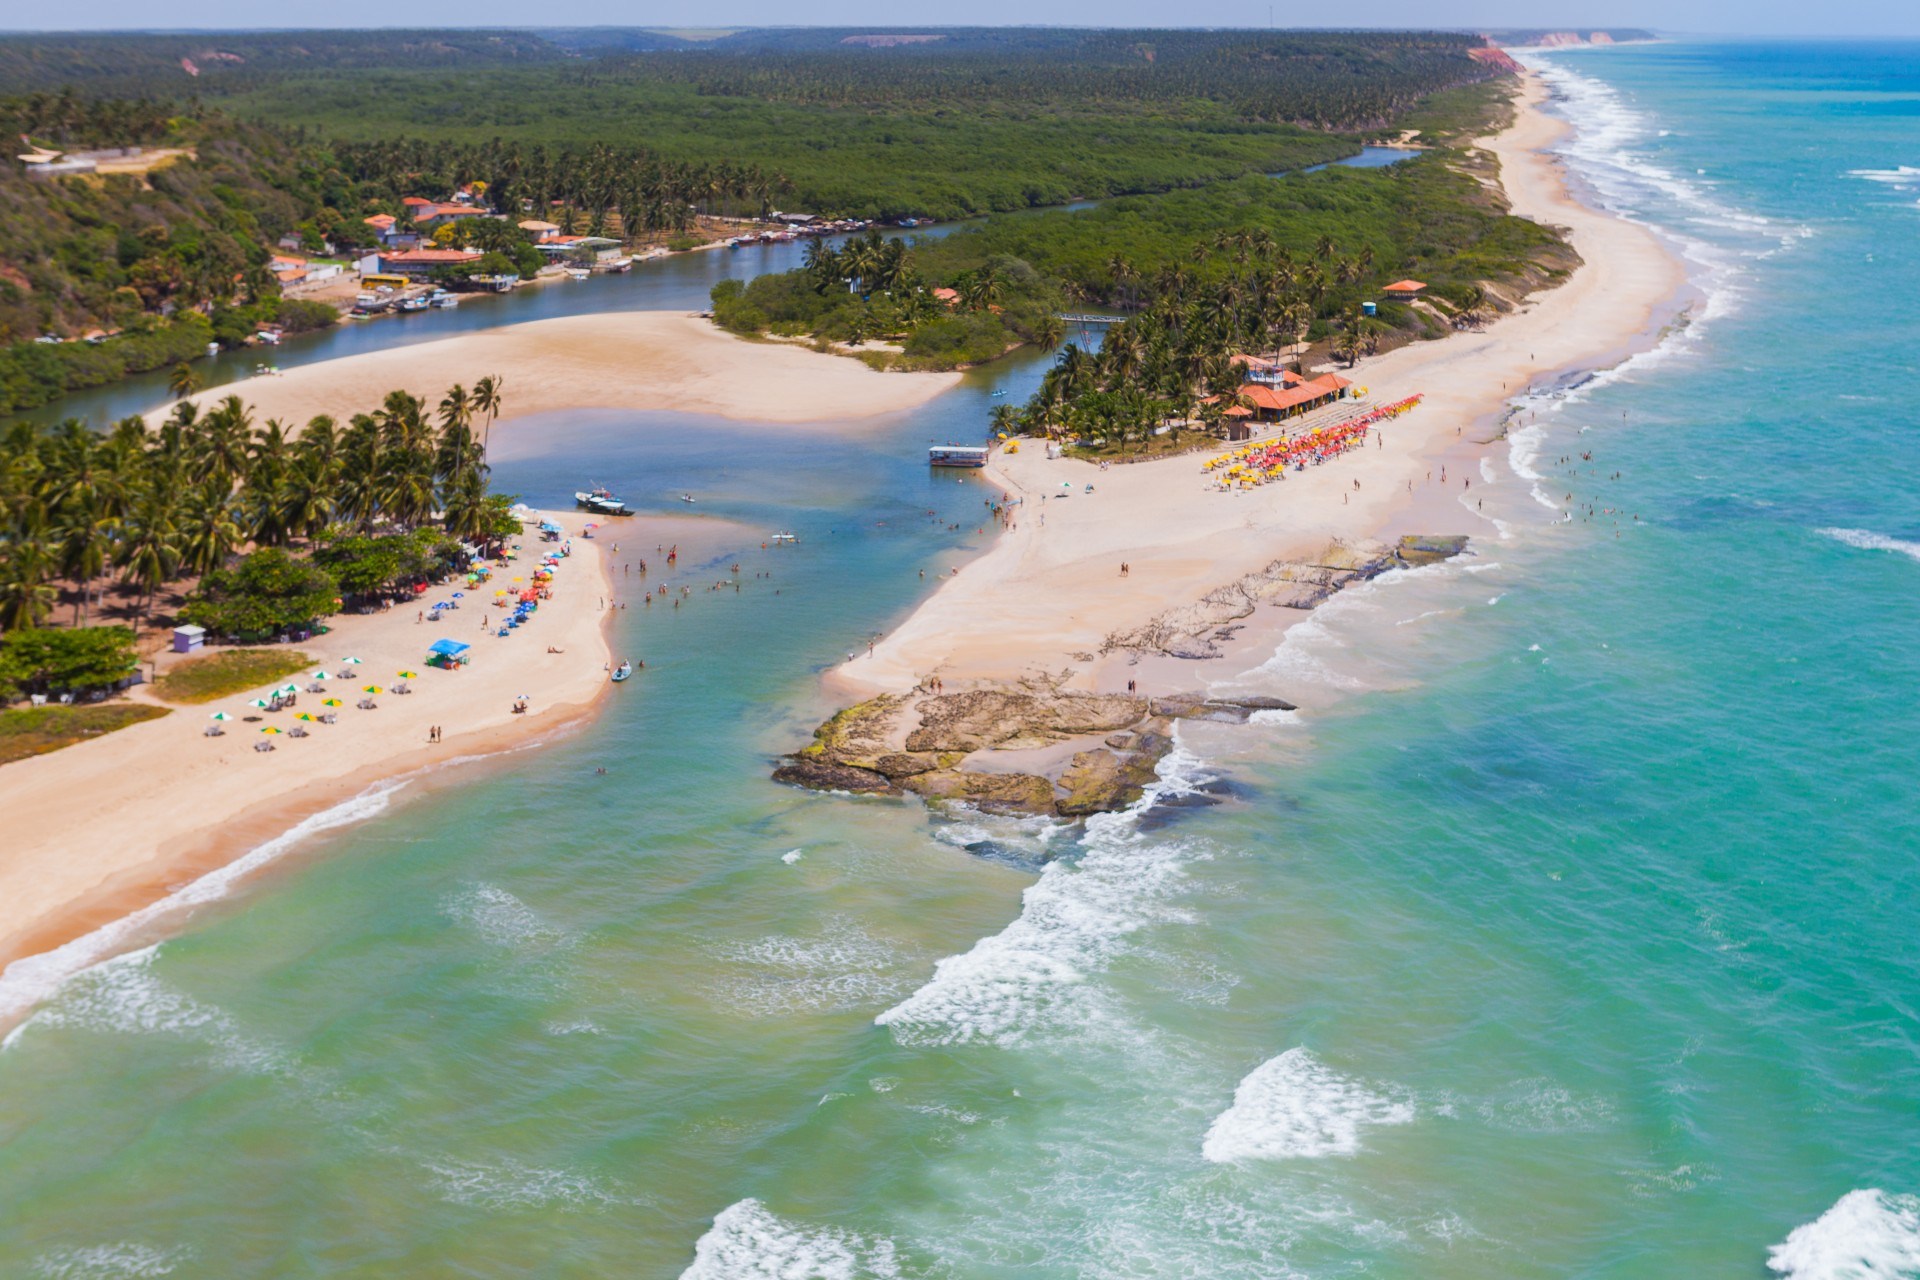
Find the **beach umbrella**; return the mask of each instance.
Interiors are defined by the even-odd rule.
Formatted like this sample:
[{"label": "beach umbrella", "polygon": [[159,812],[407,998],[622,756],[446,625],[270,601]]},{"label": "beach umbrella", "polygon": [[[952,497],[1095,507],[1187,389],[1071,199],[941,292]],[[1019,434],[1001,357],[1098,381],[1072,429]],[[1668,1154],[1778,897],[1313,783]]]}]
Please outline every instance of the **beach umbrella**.
[{"label": "beach umbrella", "polygon": [[354,665],[359,665],[363,661],[357,657],[350,656],[342,660],[345,664]]},{"label": "beach umbrella", "polygon": [[344,704],[342,700],[337,698],[324,699],[322,705],[330,707],[338,707]]},{"label": "beach umbrella", "polygon": [[312,674],[311,678],[315,680],[325,680],[331,678],[330,673],[325,671],[317,671]]},{"label": "beach umbrella", "polygon": [[283,731],[277,727],[271,726],[266,726],[259,731],[263,734],[268,734],[277,735],[282,733]]},{"label": "beach umbrella", "polygon": [[228,721],[234,718],[223,711],[213,713],[210,718],[216,721]]},{"label": "beach umbrella", "polygon": [[317,718],[308,713],[301,713],[295,717],[298,721],[308,722],[315,722]]},{"label": "beach umbrella", "polygon": [[465,593],[460,591],[455,591],[457,592],[452,593],[454,598],[463,598]]},{"label": "beach umbrella", "polygon": [[403,670],[397,673],[398,677],[404,679],[410,679],[417,678],[417,673],[411,671]]},{"label": "beach umbrella", "polygon": [[279,688],[276,692],[283,694],[298,694],[299,689],[296,684],[290,683]]},{"label": "beach umbrella", "polygon": [[268,701],[264,699],[254,699],[247,704],[257,708],[266,708],[270,705]]},{"label": "beach umbrella", "polygon": [[370,694],[377,694],[383,692],[382,688],[376,685],[363,686],[362,692]]}]

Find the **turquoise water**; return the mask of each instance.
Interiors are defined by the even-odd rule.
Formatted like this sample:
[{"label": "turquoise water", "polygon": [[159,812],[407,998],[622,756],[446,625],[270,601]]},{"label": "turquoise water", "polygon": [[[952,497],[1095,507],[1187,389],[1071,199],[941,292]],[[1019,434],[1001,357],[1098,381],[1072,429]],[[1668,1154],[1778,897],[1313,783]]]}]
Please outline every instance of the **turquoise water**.
[{"label": "turquoise water", "polygon": [[[744,589],[620,619],[620,646],[649,665],[586,733],[364,799],[365,820],[301,843],[168,940],[73,978],[0,1051],[0,1274],[33,1276],[1076,1277],[1899,1277],[1920,1274],[1914,742],[1920,739],[1920,453],[1913,444],[1920,179],[1920,47],[1670,45],[1544,55],[1576,134],[1569,161],[1597,197],[1680,238],[1702,292],[1686,329],[1617,372],[1533,399],[1485,472],[1494,532],[1467,564],[1390,577],[1328,605],[1255,671],[1202,676],[1298,700],[1300,716],[1186,735],[1155,807],[1064,831],[786,791],[764,781],[768,756],[800,740],[821,710],[815,675],[910,609],[931,573],[970,553],[981,488],[916,466],[924,441],[982,419],[996,377],[1021,391],[1038,366],[995,370],[855,446],[686,418],[623,444],[616,416],[560,416],[503,440],[502,480],[538,499],[566,490],[581,468],[647,504],[691,487],[710,513],[682,544],[681,580],[702,585],[740,558]],[[792,527],[799,546],[762,551],[766,531]]]}]

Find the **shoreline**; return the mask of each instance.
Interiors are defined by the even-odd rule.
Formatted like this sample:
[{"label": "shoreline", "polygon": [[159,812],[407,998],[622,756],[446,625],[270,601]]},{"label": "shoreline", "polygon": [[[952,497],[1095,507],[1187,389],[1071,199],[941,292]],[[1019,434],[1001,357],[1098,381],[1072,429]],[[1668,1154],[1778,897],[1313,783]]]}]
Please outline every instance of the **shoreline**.
[{"label": "shoreline", "polygon": [[[426,644],[447,634],[476,632],[490,605],[454,613],[461,623],[407,623],[404,608],[338,618],[330,633],[298,647],[330,671],[347,655],[365,656],[363,679],[384,685],[399,668],[419,667],[412,697],[381,694],[373,714],[345,705],[335,726],[316,725],[306,740],[279,739],[274,753],[255,753],[252,729],[241,721],[221,739],[201,736],[214,709],[240,710],[272,684],[201,704],[178,704],[172,714],[50,753],[14,762],[0,772],[0,801],[10,813],[10,845],[0,881],[0,1025],[26,1013],[45,993],[39,989],[73,971],[169,933],[179,920],[165,905],[181,895],[180,914],[203,903],[186,890],[282,838],[298,843],[305,823],[384,787],[389,796],[419,780],[551,741],[586,724],[612,688],[605,671],[613,656],[608,630],[612,611],[591,603],[613,594],[603,544],[580,536],[581,512],[549,513],[575,541],[536,623],[508,641],[478,636],[471,668],[452,673],[421,666]],[[66,970],[31,963],[99,934],[103,945]],[[529,715],[512,715],[509,704],[526,691],[535,694]],[[529,538],[516,568],[544,545]],[[443,742],[427,742],[429,724],[443,727]],[[351,694],[349,679],[330,691]]]},{"label": "shoreline", "polygon": [[[326,360],[201,391],[187,399],[203,410],[232,395],[251,406],[257,420],[280,419],[295,433],[313,416],[378,408],[353,401],[362,388],[407,389],[435,404],[448,387],[491,375],[504,379],[504,411],[499,422],[560,410],[597,408],[698,413],[762,422],[808,426],[870,420],[917,407],[961,382],[960,373],[881,373],[854,359],[823,360],[807,347],[748,342],[684,311],[634,310],[525,321],[452,337]],[[173,409],[171,403],[145,413],[149,425],[158,425]]]},{"label": "shoreline", "polygon": [[[1019,499],[1013,527],[947,579],[864,656],[837,665],[822,678],[825,692],[843,703],[911,689],[936,676],[961,688],[1070,669],[1065,687],[1112,692],[1133,679],[1144,693],[1170,694],[1239,674],[1256,649],[1270,653],[1288,628],[1310,616],[1309,610],[1263,609],[1249,615],[1221,658],[1203,664],[1166,655],[1101,654],[1102,639],[1182,607],[1279,559],[1312,559],[1334,542],[1394,541],[1403,534],[1484,536],[1496,522],[1459,503],[1503,432],[1510,403],[1533,389],[1617,364],[1652,346],[1680,309],[1689,286],[1683,262],[1651,228],[1579,202],[1570,190],[1564,162],[1549,151],[1571,128],[1540,109],[1550,94],[1537,73],[1527,73],[1514,99],[1515,117],[1500,133],[1477,143],[1499,161],[1501,188],[1515,213],[1564,229],[1583,262],[1558,287],[1529,295],[1485,330],[1399,348],[1341,373],[1371,390],[1374,403],[1423,394],[1421,407],[1383,426],[1366,448],[1254,490],[1225,494],[1205,487],[1199,474],[1202,452],[1100,470],[1092,462],[1048,458],[1037,440],[1017,454],[995,453],[986,473],[989,483]],[[1513,475],[1491,491],[1504,495],[1526,481]]]}]

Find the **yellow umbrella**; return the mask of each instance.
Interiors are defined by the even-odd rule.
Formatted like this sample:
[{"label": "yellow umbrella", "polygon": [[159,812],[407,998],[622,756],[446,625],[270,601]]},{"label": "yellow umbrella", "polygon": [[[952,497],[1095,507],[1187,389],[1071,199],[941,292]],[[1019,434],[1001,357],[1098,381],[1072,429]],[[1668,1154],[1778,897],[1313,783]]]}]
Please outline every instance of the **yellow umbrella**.
[{"label": "yellow umbrella", "polygon": [[337,707],[343,705],[342,700],[337,698],[329,698],[322,701],[322,705],[332,707]]},{"label": "yellow umbrella", "polygon": [[276,727],[269,726],[261,729],[260,732],[264,734],[280,734],[284,731]]},{"label": "yellow umbrella", "polygon": [[381,687],[374,685],[364,686],[362,691],[369,694],[377,694],[382,692]]},{"label": "yellow umbrella", "polygon": [[403,670],[397,673],[400,679],[408,679],[417,678],[417,673]]},{"label": "yellow umbrella", "polygon": [[296,720],[308,722],[314,722],[316,718],[312,715],[308,713],[301,713],[295,717]]}]

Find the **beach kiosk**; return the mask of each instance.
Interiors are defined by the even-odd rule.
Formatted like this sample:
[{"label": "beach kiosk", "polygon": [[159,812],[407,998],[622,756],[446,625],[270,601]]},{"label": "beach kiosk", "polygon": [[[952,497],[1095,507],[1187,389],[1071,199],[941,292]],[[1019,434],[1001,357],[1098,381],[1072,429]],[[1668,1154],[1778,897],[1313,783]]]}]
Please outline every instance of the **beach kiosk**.
[{"label": "beach kiosk", "polygon": [[205,629],[199,626],[190,624],[177,627],[173,630],[172,651],[178,653],[192,653],[200,651],[204,645]]},{"label": "beach kiosk", "polygon": [[469,651],[471,646],[466,643],[443,638],[433,643],[429,649],[428,665],[450,670],[455,669],[470,662]]}]

